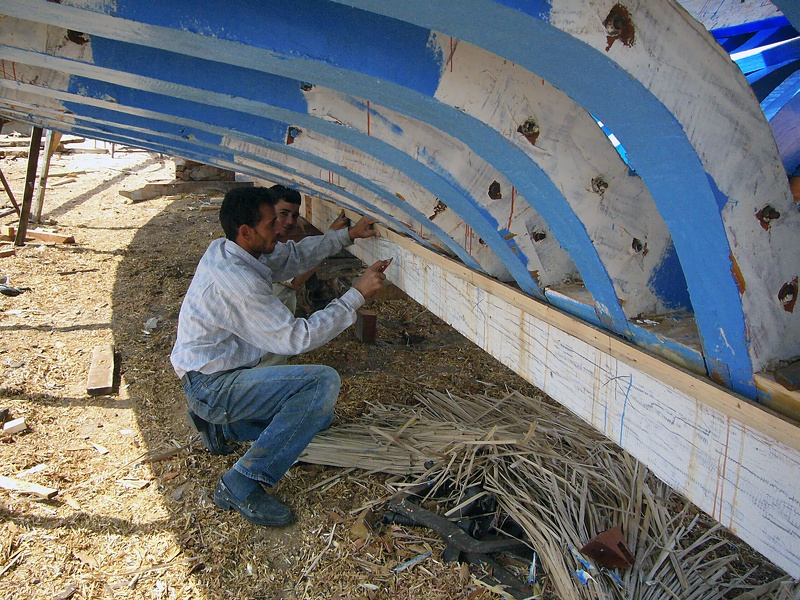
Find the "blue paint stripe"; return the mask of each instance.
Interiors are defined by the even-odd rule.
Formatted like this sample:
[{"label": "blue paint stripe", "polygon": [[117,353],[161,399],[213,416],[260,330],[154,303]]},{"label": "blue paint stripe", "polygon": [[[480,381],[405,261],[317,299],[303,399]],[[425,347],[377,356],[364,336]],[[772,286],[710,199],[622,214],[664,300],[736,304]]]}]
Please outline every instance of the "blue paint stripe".
[{"label": "blue paint stripe", "polygon": [[267,2],[238,2],[233,10],[221,10],[217,0],[193,0],[191,15],[187,15],[184,4],[149,0],[118,0],[109,13],[118,17],[162,27],[177,28],[193,33],[266,49],[290,56],[324,56],[331,66],[355,70],[389,81],[400,83],[426,95],[432,95],[436,90],[444,57],[428,44],[430,31],[405,22],[319,0],[305,0],[300,7],[295,0],[271,0]]},{"label": "blue paint stripe", "polygon": [[[79,76],[71,76],[67,92],[107,102],[109,98],[113,98],[115,104],[124,106],[137,107],[167,115],[171,114],[182,119],[187,119],[237,131],[248,132],[263,139],[278,143],[284,143],[288,126],[287,122],[243,112],[223,107],[215,107],[211,109],[209,105],[151,92],[146,90],[108,83],[95,79],[90,79]],[[80,105],[71,107],[80,115]]]},{"label": "blue paint stripe", "polygon": [[722,27],[711,30],[710,33],[718,40],[731,37],[758,32],[767,29],[776,29],[790,25],[789,21],[784,15],[740,24],[727,27]]},{"label": "blue paint stripe", "polygon": [[731,57],[744,74],[749,74],[763,69],[772,68],[776,68],[794,61],[800,59],[800,36],[791,40],[784,42],[779,45],[767,48],[750,50],[745,52],[732,54]]},{"label": "blue paint stripe", "polygon": [[132,73],[202,90],[217,91],[222,90],[231,95],[235,90],[235,96],[255,100],[268,98],[270,105],[299,113],[307,113],[308,109],[305,97],[297,80],[257,71],[235,65],[221,63],[199,57],[190,57],[149,47],[112,40],[94,35],[91,40],[92,50],[92,63],[97,66],[111,68],[126,73]]}]

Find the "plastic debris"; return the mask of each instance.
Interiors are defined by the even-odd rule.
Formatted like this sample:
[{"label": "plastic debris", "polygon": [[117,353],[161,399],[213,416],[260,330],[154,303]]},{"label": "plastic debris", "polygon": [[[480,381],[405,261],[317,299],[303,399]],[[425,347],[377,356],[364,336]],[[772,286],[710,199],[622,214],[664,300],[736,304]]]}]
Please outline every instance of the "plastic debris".
[{"label": "plastic debris", "polygon": [[396,573],[407,569],[423,561],[430,556],[431,556],[431,552],[426,552],[403,563],[394,568],[392,571]]},{"label": "plastic debris", "polygon": [[594,579],[587,571],[580,569],[582,570],[573,571],[575,575],[581,583],[584,587],[590,580],[594,581]]}]

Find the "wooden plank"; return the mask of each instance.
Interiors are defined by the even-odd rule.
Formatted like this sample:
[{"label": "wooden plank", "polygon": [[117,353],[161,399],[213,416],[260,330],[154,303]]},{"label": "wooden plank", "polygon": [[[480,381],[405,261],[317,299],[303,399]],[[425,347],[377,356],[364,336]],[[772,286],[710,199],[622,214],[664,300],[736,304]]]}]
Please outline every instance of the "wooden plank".
[{"label": "wooden plank", "polygon": [[107,345],[98,346],[93,349],[92,360],[87,379],[87,393],[90,395],[97,395],[108,394],[113,390],[115,369],[115,354],[113,345],[109,344]]},{"label": "wooden plank", "polygon": [[[62,234],[36,229],[26,231],[26,241],[30,241],[34,240],[52,243],[75,243],[75,238],[71,235]],[[0,239],[15,239],[16,235],[16,229],[11,226],[0,227]]]},{"label": "wooden plank", "polygon": [[[391,232],[379,229],[382,237],[359,241],[348,249],[368,264],[389,255],[396,257],[386,274],[391,281],[442,319],[653,469],[656,475],[794,577],[800,576],[800,548],[796,524],[800,518],[800,478],[786,475],[800,472],[800,429],[797,425],[705,379],[676,367],[597,328],[591,326],[436,253],[430,252]],[[314,225],[323,227],[334,218],[337,210],[314,199]]]},{"label": "wooden plank", "polygon": [[8,248],[0,249],[0,258],[2,258],[10,256],[14,256],[16,253],[16,249],[12,247]]},{"label": "wooden plank", "polygon": [[46,499],[52,499],[59,493],[57,489],[51,488],[37,484],[16,479],[4,476],[0,476],[0,487],[7,490],[36,495]]},{"label": "wooden plank", "polygon": [[[581,321],[570,315],[527,296],[512,287],[469,269],[445,256],[430,251],[391,231],[378,227],[382,239],[420,256],[423,260],[455,276],[460,280],[506,302],[530,315],[540,319],[583,342],[633,366],[645,373],[664,382],[676,390],[698,399],[729,416],[746,422],[749,426],[795,449],[800,451],[800,433],[796,425],[777,415],[771,414],[760,405],[734,393],[708,379],[673,365],[605,331]],[[340,209],[327,207],[314,198],[314,225],[319,226],[330,220],[331,211]],[[391,255],[392,250],[388,248],[364,259],[361,247],[356,245],[347,249],[369,264]],[[390,281],[414,297],[409,291],[391,276],[398,267],[393,263],[387,271]],[[357,219],[358,215],[350,214],[351,219]]]}]

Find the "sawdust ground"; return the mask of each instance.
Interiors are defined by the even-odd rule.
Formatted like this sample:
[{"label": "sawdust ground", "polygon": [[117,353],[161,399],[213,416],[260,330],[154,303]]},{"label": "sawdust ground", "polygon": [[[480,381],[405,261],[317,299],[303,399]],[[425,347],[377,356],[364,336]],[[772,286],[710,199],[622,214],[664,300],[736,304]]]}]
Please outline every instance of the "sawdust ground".
[{"label": "sawdust ground", "polygon": [[[0,408],[9,408],[10,418],[24,418],[29,429],[0,442],[0,474],[58,488],[58,497],[45,501],[0,489],[0,598],[391,598],[487,598],[496,596],[480,587],[465,568],[442,562],[442,543],[396,527],[366,542],[348,531],[361,508],[387,494],[381,475],[304,465],[293,467],[276,492],[293,507],[299,520],[292,527],[276,530],[252,526],[233,513],[221,512],[210,499],[215,483],[237,458],[208,455],[184,419],[185,399],[169,362],[181,301],[201,253],[220,232],[214,211],[201,210],[202,197],[186,195],[131,204],[117,194],[120,188],[135,189],[152,180],[172,180],[175,170],[170,159],[138,150],[115,154],[54,155],[42,224],[75,236],[75,245],[29,243],[13,257],[0,258],[0,273],[10,285],[32,288],[17,297],[0,296]],[[378,344],[369,347],[356,340],[353,327],[322,349],[292,360],[332,365],[341,373],[343,384],[336,415],[339,421],[356,418],[370,401],[410,403],[426,387],[462,395],[507,386],[530,396],[540,393],[411,300],[403,296],[373,301],[379,319]],[[94,347],[113,343],[121,370],[118,393],[95,397],[86,395],[86,377]],[[26,160],[0,160],[0,166],[21,201]],[[432,556],[414,567],[394,574],[393,567],[429,550]],[[146,321],[158,318],[155,329],[145,329]],[[16,225],[14,215],[2,219],[2,224]]]}]

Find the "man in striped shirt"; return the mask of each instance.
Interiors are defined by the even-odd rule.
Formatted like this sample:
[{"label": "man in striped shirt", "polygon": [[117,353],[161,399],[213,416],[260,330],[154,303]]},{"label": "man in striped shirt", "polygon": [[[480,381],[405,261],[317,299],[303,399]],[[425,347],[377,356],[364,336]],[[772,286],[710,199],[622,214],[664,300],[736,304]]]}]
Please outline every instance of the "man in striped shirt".
[{"label": "man in striped shirt", "polygon": [[335,337],[356,321],[356,310],[381,289],[389,261],[379,261],[368,268],[346,293],[306,319],[297,319],[274,294],[272,284],[308,271],[324,259],[359,239],[375,236],[374,220],[364,217],[350,229],[330,230],[321,236],[310,236],[298,242],[279,243],[276,236],[280,228],[275,211],[276,196],[267,189],[241,187],[227,193],[220,209],[220,220],[226,237],[213,241],[201,259],[181,307],[176,342],[171,355],[172,365],[181,381],[189,404],[189,416],[204,444],[213,454],[230,454],[238,442],[254,440],[249,449],[219,481],[214,492],[214,503],[223,508],[237,510],[244,518],[264,526],[284,526],[294,521],[291,510],[263,489],[262,484],[273,488],[317,433],[330,425],[340,385],[339,374],[330,367],[319,365],[258,365],[264,354],[295,355],[315,349]]}]

